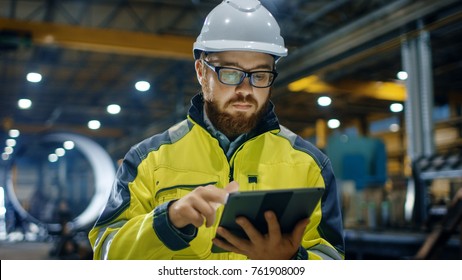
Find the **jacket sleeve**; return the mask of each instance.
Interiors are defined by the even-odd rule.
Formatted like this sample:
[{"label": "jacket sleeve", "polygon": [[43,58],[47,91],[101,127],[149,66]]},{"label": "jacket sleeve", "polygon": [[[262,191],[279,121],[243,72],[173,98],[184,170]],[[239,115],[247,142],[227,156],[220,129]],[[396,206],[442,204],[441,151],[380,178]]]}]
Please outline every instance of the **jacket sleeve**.
[{"label": "jacket sleeve", "polygon": [[324,184],[325,190],[320,204],[316,209],[310,219],[310,223],[308,226],[302,241],[302,246],[307,249],[307,255],[299,252],[296,257],[299,259],[308,259],[312,260],[319,259],[336,259],[340,260],[345,258],[343,228],[343,224],[338,195],[336,182],[331,165],[330,161],[326,156],[322,163],[320,180],[319,185]]},{"label": "jacket sleeve", "polygon": [[155,179],[147,166],[148,159],[134,146],[127,154],[118,170],[109,199],[106,206],[95,225],[88,235],[94,252],[94,259],[169,259],[178,250],[186,248],[197,233],[195,228],[178,230],[171,225],[167,216],[168,202],[158,205],[155,198],[153,183]]}]

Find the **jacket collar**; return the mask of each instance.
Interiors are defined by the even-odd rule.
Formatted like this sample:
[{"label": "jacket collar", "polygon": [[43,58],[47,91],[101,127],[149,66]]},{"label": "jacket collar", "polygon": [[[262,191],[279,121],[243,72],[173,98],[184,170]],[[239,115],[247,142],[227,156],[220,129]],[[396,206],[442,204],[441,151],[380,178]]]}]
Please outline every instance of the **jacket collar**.
[{"label": "jacket collar", "polygon": [[[279,123],[276,115],[274,111],[274,104],[270,101],[268,105],[267,111],[262,118],[254,130],[250,134],[255,136],[271,130],[279,129]],[[192,120],[193,120],[205,129],[207,127],[204,121],[204,103],[202,93],[197,93],[191,100],[191,105],[188,114]]]}]

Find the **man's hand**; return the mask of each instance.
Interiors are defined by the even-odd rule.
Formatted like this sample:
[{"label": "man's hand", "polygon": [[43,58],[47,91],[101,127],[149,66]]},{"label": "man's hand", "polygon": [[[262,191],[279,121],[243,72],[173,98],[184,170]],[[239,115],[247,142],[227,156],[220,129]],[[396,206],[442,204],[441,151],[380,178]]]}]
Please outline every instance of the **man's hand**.
[{"label": "man's hand", "polygon": [[216,238],[213,240],[214,244],[226,250],[245,255],[249,258],[254,260],[261,259],[291,259],[296,253],[300,245],[305,229],[309,222],[309,219],[304,219],[298,222],[292,233],[286,234],[281,234],[280,226],[276,216],[272,211],[264,212],[268,227],[268,233],[263,235],[251,224],[249,220],[243,217],[238,217],[235,222],[239,224],[246,233],[250,240],[238,238],[222,227],[218,227],[217,233],[227,242]]},{"label": "man's hand", "polygon": [[216,211],[219,206],[220,205],[225,203],[228,195],[228,193],[237,191],[239,186],[237,182],[230,182],[223,190],[212,185],[202,186],[204,187],[198,187],[188,194],[170,205],[168,211],[168,215],[171,222],[175,227],[180,228],[184,227],[189,224],[193,224],[196,228],[202,226],[205,220],[207,228],[208,227],[212,226],[216,217]]}]

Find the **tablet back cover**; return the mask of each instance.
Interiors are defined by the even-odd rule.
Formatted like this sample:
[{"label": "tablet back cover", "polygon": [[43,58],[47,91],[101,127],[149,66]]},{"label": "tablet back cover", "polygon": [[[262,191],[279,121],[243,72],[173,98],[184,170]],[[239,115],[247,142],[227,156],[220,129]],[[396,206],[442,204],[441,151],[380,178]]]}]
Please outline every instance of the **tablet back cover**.
[{"label": "tablet back cover", "polygon": [[[235,193],[231,193],[225,206],[220,222],[220,226],[224,227],[233,233],[233,234],[242,238],[247,238],[245,232],[234,222],[237,216],[245,216],[263,235],[268,232],[267,224],[263,214],[269,210],[275,212],[281,227],[282,233],[288,233],[292,231],[298,221],[311,215],[322,196],[324,189],[316,187],[310,187],[311,188],[289,189],[262,191],[254,191]],[[214,248],[212,252],[219,252],[218,248]]]}]

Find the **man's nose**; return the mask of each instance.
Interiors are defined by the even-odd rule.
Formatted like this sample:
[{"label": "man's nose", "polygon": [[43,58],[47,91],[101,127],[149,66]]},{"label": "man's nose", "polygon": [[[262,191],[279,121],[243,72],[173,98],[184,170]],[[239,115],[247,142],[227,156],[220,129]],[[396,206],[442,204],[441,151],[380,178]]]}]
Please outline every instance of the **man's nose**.
[{"label": "man's nose", "polygon": [[236,88],[236,93],[240,93],[244,95],[252,94],[253,92],[253,87],[250,83],[250,77],[245,77],[241,84],[239,84]]}]

